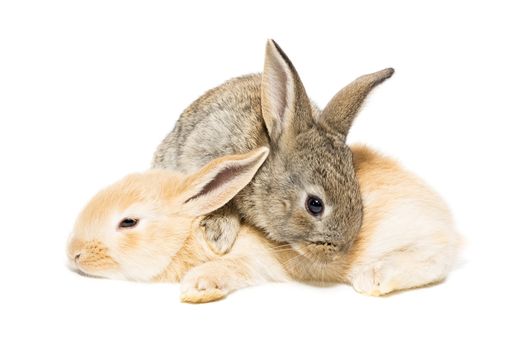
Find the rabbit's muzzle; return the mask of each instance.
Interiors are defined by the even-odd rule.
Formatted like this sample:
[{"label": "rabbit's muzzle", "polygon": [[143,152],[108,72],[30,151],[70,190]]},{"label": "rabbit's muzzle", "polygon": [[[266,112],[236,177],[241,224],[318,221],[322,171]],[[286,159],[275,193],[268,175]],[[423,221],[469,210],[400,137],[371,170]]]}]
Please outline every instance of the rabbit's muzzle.
[{"label": "rabbit's muzzle", "polygon": [[298,242],[292,244],[293,248],[302,255],[311,260],[321,262],[331,262],[339,259],[344,253],[344,244],[340,244],[323,240],[318,240],[314,241],[310,241]]}]

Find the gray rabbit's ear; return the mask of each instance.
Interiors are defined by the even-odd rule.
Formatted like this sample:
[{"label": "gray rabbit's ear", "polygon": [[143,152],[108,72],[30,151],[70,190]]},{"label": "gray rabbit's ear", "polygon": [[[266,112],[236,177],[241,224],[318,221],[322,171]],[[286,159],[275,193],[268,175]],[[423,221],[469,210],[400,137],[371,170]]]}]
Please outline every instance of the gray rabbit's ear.
[{"label": "gray rabbit's ear", "polygon": [[272,144],[283,139],[291,139],[286,136],[292,136],[312,126],[314,122],[312,116],[310,103],[302,83],[297,73],[290,60],[282,50],[272,39],[267,42],[264,70],[262,77],[261,99],[262,107],[262,113]]},{"label": "gray rabbit's ear", "polygon": [[325,108],[318,120],[319,125],[324,128],[340,134],[345,140],[353,121],[364,101],[373,88],[392,76],[394,72],[393,68],[388,68],[374,73],[361,76],[338,92],[331,100]]}]

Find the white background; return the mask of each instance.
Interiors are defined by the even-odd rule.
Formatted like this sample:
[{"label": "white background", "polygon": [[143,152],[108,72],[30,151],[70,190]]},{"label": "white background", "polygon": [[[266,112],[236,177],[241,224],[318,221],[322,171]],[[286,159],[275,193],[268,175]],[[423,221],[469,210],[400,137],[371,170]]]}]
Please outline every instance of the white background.
[{"label": "white background", "polygon": [[[112,348],[349,348],[480,348],[523,349],[524,273],[525,266],[523,216],[525,192],[523,183],[525,54],[523,10],[509,2],[437,2],[433,5],[395,1],[363,4],[325,1],[286,4],[281,0],[256,3],[216,1],[203,2],[105,1],[1,1],[0,6],[0,148],[1,156],[0,349],[67,347],[77,349]],[[217,303],[196,306],[178,303],[178,285],[155,285],[92,279],[73,274],[65,266],[65,242],[78,211],[97,190],[130,172],[148,168],[155,147],[172,128],[179,113],[202,92],[232,77],[262,69],[265,40],[274,37],[292,59],[311,97],[323,106],[337,90],[359,75],[392,66],[397,73],[373,94],[351,131],[349,142],[364,142],[391,155],[425,179],[447,200],[468,243],[459,267],[444,284],[382,298],[364,297],[347,286],[324,288],[297,284],[269,285],[240,291]]]}]

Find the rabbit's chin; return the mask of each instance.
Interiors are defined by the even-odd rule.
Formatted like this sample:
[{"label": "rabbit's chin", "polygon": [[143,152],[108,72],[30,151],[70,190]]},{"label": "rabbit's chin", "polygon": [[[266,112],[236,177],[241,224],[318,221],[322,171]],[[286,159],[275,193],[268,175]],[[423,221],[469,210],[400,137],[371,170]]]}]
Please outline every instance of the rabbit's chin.
[{"label": "rabbit's chin", "polygon": [[295,242],[291,243],[291,247],[298,253],[308,259],[314,262],[325,263],[330,263],[338,260],[344,255],[342,250],[337,246],[333,244],[326,242]]},{"label": "rabbit's chin", "polygon": [[106,269],[94,268],[88,265],[86,266],[70,260],[67,265],[68,269],[73,272],[85,277],[98,278],[112,279],[121,280],[131,280],[125,276],[118,268],[108,268]]}]

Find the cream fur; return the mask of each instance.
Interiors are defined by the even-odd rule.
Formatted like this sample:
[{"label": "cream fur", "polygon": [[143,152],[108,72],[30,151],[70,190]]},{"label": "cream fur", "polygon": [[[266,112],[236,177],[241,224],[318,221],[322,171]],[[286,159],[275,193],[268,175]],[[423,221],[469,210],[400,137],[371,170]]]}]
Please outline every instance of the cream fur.
[{"label": "cream fur", "polygon": [[360,181],[365,211],[365,218],[359,239],[352,254],[348,274],[349,281],[357,291],[372,295],[382,295],[393,291],[421,286],[443,280],[454,265],[460,245],[460,239],[454,227],[451,214],[443,200],[418,178],[400,167],[397,163],[362,146],[354,146],[353,150],[357,171],[357,175]]},{"label": "cream fur", "polygon": [[[215,208],[209,206],[210,200],[216,207],[224,204],[246,185],[262,162],[255,151],[242,156],[226,156],[212,162],[194,174],[188,176],[165,170],[155,170],[129,176],[95,196],[80,215],[69,243],[69,256],[72,264],[86,273],[97,276],[145,281],[181,282],[181,300],[188,302],[206,302],[222,298],[234,290],[271,281],[305,280],[309,281],[349,283],[359,292],[371,295],[383,295],[393,291],[422,286],[442,280],[453,267],[460,245],[460,238],[454,228],[450,212],[440,198],[419,179],[402,168],[395,162],[363,146],[353,146],[354,162],[364,202],[364,220],[359,236],[347,256],[331,261],[318,260],[316,253],[330,247],[300,245],[291,250],[291,245],[272,243],[253,227],[243,226],[231,251],[222,257],[217,255],[208,247],[198,217]],[[241,173],[234,179],[190,204],[184,202],[214,178],[210,175],[233,162],[250,163],[250,171]],[[135,229],[117,230],[118,221],[127,216],[140,217],[139,225]],[[83,257],[75,262],[75,256],[80,253]]]}]

